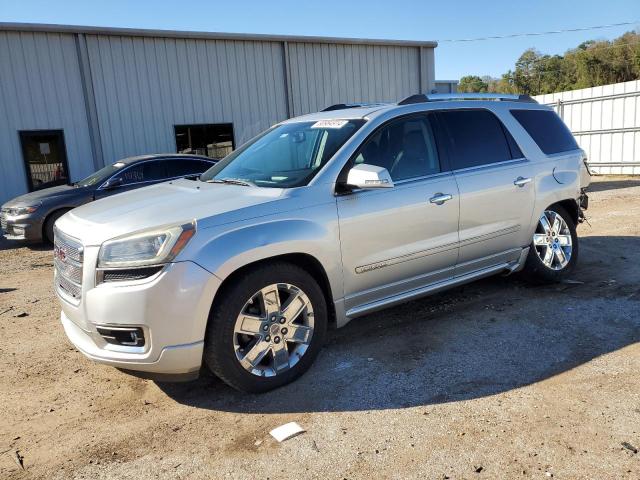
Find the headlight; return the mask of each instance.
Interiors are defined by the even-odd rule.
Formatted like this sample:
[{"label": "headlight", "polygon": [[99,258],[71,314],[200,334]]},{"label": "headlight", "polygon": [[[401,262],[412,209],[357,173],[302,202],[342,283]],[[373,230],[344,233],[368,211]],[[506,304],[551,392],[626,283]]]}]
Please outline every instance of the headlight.
[{"label": "headlight", "polygon": [[40,205],[36,205],[34,206],[19,207],[11,208],[9,209],[9,213],[12,215],[16,216],[23,215],[35,212],[39,206]]},{"label": "headlight", "polygon": [[98,268],[109,268],[142,267],[163,264],[172,261],[186,245],[195,232],[196,224],[193,222],[188,224],[161,227],[123,236],[106,241],[101,246],[98,257]]}]

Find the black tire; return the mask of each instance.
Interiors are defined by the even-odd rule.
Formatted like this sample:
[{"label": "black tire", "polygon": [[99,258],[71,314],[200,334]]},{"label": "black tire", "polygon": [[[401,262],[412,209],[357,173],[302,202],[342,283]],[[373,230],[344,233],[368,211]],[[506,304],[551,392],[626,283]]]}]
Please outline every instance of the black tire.
[{"label": "black tire", "polygon": [[[215,303],[210,314],[205,337],[204,360],[210,371],[233,388],[248,393],[261,393],[280,387],[293,381],[303,374],[311,365],[319,353],[325,341],[328,321],[326,301],[322,289],[308,272],[293,264],[282,262],[276,262],[257,266],[244,272],[219,292],[219,299]],[[294,366],[274,376],[266,377],[254,375],[243,367],[236,356],[234,345],[234,327],[238,316],[248,300],[264,287],[280,283],[293,284],[305,293],[312,305],[314,322],[313,333],[306,350]]]},{"label": "black tire", "polygon": [[[560,282],[572,272],[578,260],[579,248],[579,241],[574,220],[564,208],[558,205],[553,205],[544,210],[554,212],[560,216],[565,222],[571,235],[572,243],[571,255],[566,266],[560,269],[555,270],[547,266],[540,257],[536,250],[536,247],[532,241],[524,268],[522,274],[525,279],[535,284],[555,283]],[[541,228],[538,224],[537,229]]]},{"label": "black tire", "polygon": [[49,215],[46,219],[44,223],[43,232],[43,241],[49,244],[53,244],[54,240],[54,232],[53,230],[55,222],[63,215],[71,209],[61,209],[55,211]]}]

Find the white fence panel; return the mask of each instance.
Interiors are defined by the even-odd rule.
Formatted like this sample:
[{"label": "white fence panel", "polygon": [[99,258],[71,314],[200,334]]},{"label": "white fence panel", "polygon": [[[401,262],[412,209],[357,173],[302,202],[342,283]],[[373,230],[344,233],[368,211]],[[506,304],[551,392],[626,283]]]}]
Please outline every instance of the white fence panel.
[{"label": "white fence panel", "polygon": [[536,96],[534,98],[540,103],[552,106],[565,122],[582,148],[586,151],[591,169],[598,174],[640,174],[640,80]]}]

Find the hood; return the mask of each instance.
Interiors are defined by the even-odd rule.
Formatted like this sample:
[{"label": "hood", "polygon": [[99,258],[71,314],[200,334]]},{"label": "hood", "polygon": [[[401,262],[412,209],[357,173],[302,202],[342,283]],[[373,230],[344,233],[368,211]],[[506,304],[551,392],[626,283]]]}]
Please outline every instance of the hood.
[{"label": "hood", "polygon": [[62,231],[82,241],[85,246],[99,245],[106,240],[132,232],[165,225],[197,220],[199,229],[251,217],[259,216],[266,213],[255,207],[277,201],[282,195],[282,189],[272,188],[258,188],[227,184],[217,184],[181,179],[138,189],[99,200],[74,209],[59,219],[57,225]]},{"label": "hood", "polygon": [[15,207],[20,206],[31,206],[40,204],[52,199],[57,199],[61,197],[68,197],[77,195],[81,195],[84,191],[86,187],[76,187],[69,185],[60,185],[31,192],[17,197],[7,202],[5,206]]}]

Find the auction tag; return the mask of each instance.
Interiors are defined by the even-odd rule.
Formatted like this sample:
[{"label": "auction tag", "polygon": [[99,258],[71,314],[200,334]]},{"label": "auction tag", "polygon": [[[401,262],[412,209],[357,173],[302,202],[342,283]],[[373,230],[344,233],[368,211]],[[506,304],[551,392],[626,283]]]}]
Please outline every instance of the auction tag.
[{"label": "auction tag", "polygon": [[341,128],[349,122],[346,120],[320,120],[311,126],[311,128],[324,128],[337,129]]}]

